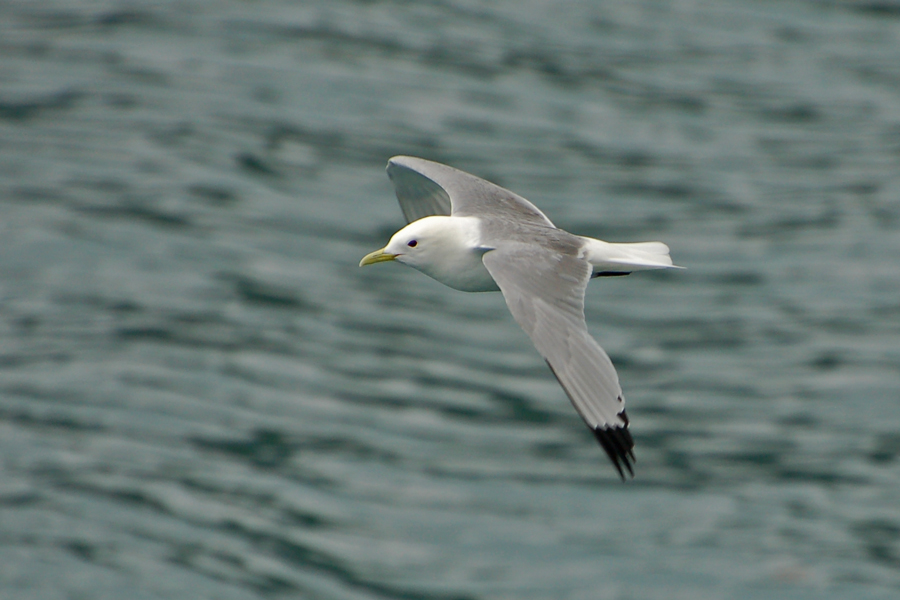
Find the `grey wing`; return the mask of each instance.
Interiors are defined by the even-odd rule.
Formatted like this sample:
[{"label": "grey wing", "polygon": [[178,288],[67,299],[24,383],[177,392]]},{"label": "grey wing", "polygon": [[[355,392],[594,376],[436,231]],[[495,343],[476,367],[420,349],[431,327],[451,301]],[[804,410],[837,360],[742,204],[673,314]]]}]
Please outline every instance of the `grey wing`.
[{"label": "grey wing", "polygon": [[402,211],[407,223],[429,216],[439,215],[450,216],[452,207],[450,196],[438,183],[401,163],[394,161],[401,157],[394,157],[389,162],[387,168],[388,175],[394,187]]},{"label": "grey wing", "polygon": [[409,156],[395,156],[388,161],[387,173],[393,184],[402,210],[407,222],[434,215],[483,216],[500,216],[514,219],[519,222],[553,226],[549,219],[529,201],[508,190],[475,176],[443,164]]},{"label": "grey wing", "polygon": [[483,262],[498,285],[514,318],[530,337],[539,353],[543,356],[579,414],[590,428],[624,480],[623,466],[633,476],[633,440],[629,431],[622,392],[616,372],[608,356],[588,332],[584,317],[584,293],[591,274],[591,266],[585,260],[529,244],[510,243],[484,254]]}]

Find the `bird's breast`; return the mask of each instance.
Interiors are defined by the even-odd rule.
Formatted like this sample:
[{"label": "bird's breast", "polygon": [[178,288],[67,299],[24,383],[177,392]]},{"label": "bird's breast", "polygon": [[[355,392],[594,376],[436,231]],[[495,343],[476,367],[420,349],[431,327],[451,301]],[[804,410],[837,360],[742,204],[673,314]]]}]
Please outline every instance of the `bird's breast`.
[{"label": "bird's breast", "polygon": [[486,268],[482,260],[484,251],[479,249],[466,249],[461,251],[445,254],[440,264],[436,264],[417,268],[434,279],[454,289],[467,292],[479,292],[500,291],[495,281]]}]

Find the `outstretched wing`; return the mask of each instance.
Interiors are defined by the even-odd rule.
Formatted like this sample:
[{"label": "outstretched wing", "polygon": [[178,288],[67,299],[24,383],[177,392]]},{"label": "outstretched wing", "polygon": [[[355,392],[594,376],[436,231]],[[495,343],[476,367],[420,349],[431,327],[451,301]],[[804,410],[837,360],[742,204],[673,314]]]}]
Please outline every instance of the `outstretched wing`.
[{"label": "outstretched wing", "polygon": [[478,177],[443,164],[407,156],[395,156],[388,161],[387,173],[393,184],[403,213],[408,223],[427,216],[440,215],[469,216],[496,216],[514,220],[520,223],[534,223],[553,227],[552,222],[530,202],[512,192]]},{"label": "outstretched wing", "polygon": [[616,372],[607,354],[588,333],[584,317],[584,293],[591,274],[591,265],[585,260],[532,244],[508,242],[484,255],[483,262],[501,290],[512,315],[529,336],[540,354],[544,357],[577,411],[592,431],[624,480],[624,468],[633,476],[633,440],[629,431],[622,392]]}]

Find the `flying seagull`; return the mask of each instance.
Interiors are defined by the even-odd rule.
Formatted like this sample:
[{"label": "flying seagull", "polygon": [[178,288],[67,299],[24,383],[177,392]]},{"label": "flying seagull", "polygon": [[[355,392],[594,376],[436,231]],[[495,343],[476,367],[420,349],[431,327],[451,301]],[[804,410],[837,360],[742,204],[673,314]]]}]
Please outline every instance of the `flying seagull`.
[{"label": "flying seagull", "polygon": [[584,293],[591,277],[626,275],[639,270],[674,268],[667,246],[660,242],[610,243],[569,233],[557,227],[527,199],[485,180],[443,164],[407,156],[391,157],[386,168],[408,225],[396,233],[385,247],[363,257],[360,266],[393,260],[411,266],[449,287],[468,292],[501,291],[512,315],[532,341],[624,481],[626,471],[633,477],[634,445],[618,376],[609,357],[588,332],[584,315]]}]

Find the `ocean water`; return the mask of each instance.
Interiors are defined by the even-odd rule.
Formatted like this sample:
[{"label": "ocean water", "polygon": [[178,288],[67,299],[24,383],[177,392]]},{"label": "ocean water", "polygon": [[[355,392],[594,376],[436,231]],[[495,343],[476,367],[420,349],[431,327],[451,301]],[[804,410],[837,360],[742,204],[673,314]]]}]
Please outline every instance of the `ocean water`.
[{"label": "ocean water", "polygon": [[[4,600],[289,598],[434,600],[555,599],[896,599],[900,591],[900,4],[890,0],[565,2],[444,0],[431,2],[14,0],[0,4],[0,593]],[[636,443],[636,477],[623,485],[498,294],[460,294],[400,265],[356,266],[404,223],[383,167],[395,153],[440,160],[490,179],[531,199],[563,229],[612,241],[663,240],[686,270],[593,281],[585,301],[589,328],[617,364]]]}]

